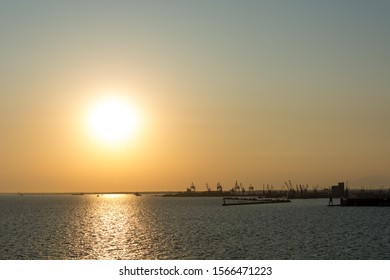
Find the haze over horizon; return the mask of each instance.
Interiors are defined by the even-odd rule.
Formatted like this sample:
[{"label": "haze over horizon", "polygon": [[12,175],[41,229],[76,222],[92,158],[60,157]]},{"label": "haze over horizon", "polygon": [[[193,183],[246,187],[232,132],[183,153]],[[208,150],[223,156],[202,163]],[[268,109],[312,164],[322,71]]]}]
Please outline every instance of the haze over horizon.
[{"label": "haze over horizon", "polygon": [[[193,181],[200,190],[208,183],[213,190],[217,182],[230,189],[237,180],[245,186],[282,185],[289,180],[296,184],[325,187],[347,180],[355,187],[389,185],[390,155],[390,93],[390,1],[175,1],[76,1],[56,2],[39,0],[35,1],[0,1],[0,193],[35,192],[79,192],[166,191],[185,190]],[[127,100],[110,107],[106,100],[92,120],[97,126],[98,133],[93,134],[88,115],[97,100],[112,97]],[[132,131],[120,131],[130,125],[120,120],[134,114]],[[122,113],[106,122],[111,107],[118,111],[128,105]]]}]

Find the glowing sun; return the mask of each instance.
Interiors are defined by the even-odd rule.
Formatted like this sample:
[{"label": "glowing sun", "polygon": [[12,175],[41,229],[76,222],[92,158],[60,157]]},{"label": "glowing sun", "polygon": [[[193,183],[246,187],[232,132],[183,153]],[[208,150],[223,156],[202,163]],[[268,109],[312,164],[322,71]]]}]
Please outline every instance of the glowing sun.
[{"label": "glowing sun", "polygon": [[91,107],[88,113],[87,119],[88,127],[92,135],[98,140],[110,144],[120,144],[127,141],[134,134],[138,124],[138,119],[135,111],[126,100],[118,97],[107,97],[96,101]]}]

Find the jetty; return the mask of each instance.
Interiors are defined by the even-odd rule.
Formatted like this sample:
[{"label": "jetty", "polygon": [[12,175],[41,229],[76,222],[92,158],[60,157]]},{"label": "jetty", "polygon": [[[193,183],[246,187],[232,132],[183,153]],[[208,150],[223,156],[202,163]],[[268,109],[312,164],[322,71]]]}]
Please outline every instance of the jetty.
[{"label": "jetty", "polygon": [[287,203],[292,201],[288,199],[272,198],[268,198],[250,197],[252,198],[246,197],[224,197],[222,206],[233,206],[240,205],[261,204],[266,204],[283,203]]},{"label": "jetty", "polygon": [[[340,182],[337,186],[332,186],[329,201],[328,206],[386,206],[390,207],[390,188],[387,192],[383,189],[375,190],[364,190],[363,187],[360,191],[358,190],[353,191],[346,188],[343,182]],[[340,204],[333,204],[333,197],[340,198]]]},{"label": "jetty", "polygon": [[340,201],[340,206],[385,206],[389,207],[390,205],[390,197],[351,197],[347,198],[341,198]]}]

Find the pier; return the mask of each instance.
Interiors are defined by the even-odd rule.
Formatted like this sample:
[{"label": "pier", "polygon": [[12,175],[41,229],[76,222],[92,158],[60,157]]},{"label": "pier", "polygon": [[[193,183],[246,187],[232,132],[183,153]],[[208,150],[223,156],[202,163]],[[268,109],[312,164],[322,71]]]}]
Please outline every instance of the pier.
[{"label": "pier", "polygon": [[268,204],[279,203],[283,203],[292,202],[288,199],[270,198],[262,198],[254,197],[250,198],[238,197],[224,197],[222,206],[230,206],[241,205],[260,204]]}]

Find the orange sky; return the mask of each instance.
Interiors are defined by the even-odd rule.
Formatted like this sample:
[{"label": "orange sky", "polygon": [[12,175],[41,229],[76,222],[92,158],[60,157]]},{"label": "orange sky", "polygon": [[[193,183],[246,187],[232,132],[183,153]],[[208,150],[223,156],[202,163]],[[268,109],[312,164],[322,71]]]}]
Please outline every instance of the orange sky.
[{"label": "orange sky", "polygon": [[[167,190],[185,190],[193,181],[200,190],[208,183],[213,189],[218,182],[230,189],[236,180],[259,189],[265,184],[281,186],[290,178],[294,184],[328,186],[347,179],[359,188],[363,178],[371,175],[371,185],[390,185],[388,174],[390,163],[389,128],[389,61],[390,34],[387,4],[354,3],[352,8],[341,3],[300,5],[273,3],[223,3],[219,6],[211,3],[182,3],[173,1],[163,4],[138,3],[92,4],[51,3],[0,4],[0,61],[0,192],[150,191]],[[90,106],[103,96],[124,96],[139,113],[140,122],[135,134],[122,145],[104,145],[91,135],[85,121]]]}]

